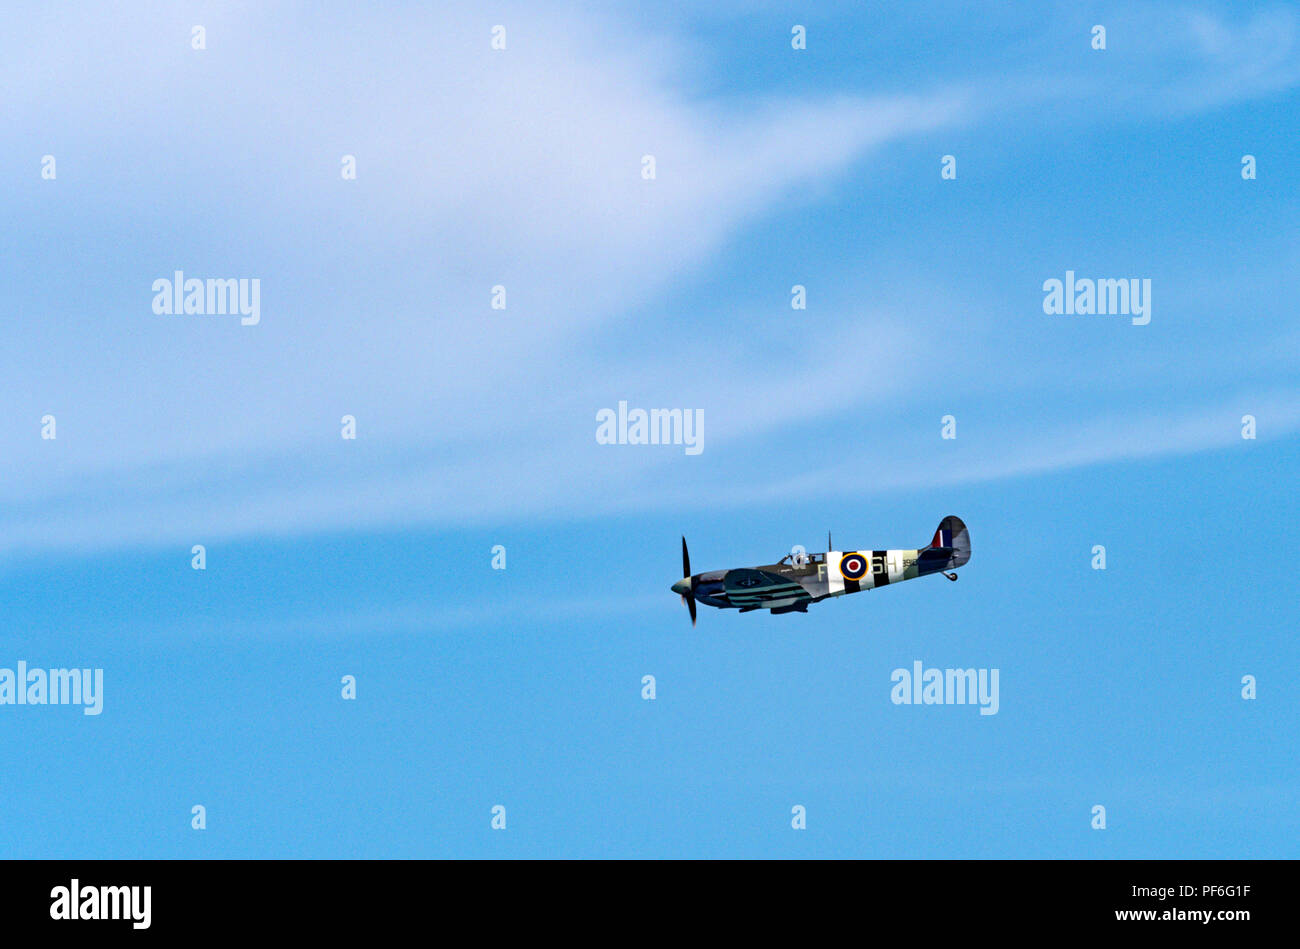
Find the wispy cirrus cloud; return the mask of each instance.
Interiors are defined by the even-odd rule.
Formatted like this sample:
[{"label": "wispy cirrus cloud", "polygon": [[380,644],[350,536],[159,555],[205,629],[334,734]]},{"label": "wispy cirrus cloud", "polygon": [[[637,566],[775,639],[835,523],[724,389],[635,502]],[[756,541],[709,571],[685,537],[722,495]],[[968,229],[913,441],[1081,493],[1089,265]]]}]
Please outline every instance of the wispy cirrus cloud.
[{"label": "wispy cirrus cloud", "polygon": [[[970,131],[989,113],[1032,127],[1040,113],[994,81],[970,77],[891,94],[755,95],[711,100],[693,91],[703,70],[690,39],[633,28],[617,14],[510,8],[487,19],[472,5],[431,13],[322,8],[305,31],[291,13],[218,6],[190,16],[161,5],[118,12],[88,5],[79,17],[32,16],[1,40],[17,103],[3,134],[15,187],[0,204],[30,235],[0,266],[17,312],[0,356],[2,544],[12,548],[169,542],[189,537],[532,516],[672,503],[682,491],[663,483],[663,455],[593,452],[594,410],[624,397],[706,409],[708,454],[699,484],[736,482],[738,458],[751,494],[777,489],[791,478],[779,461],[754,465],[753,447],[767,445],[774,460],[796,432],[818,432],[845,415],[888,420],[934,377],[956,335],[972,365],[1007,365],[996,344],[964,330],[944,330],[925,287],[913,288],[916,314],[829,296],[841,309],[795,313],[772,328],[706,300],[685,330],[666,340],[653,309],[667,288],[698,276],[753,224],[872,187],[853,174],[878,153]],[[1108,97],[1123,84],[1149,98],[1164,89],[1191,107],[1287,86],[1294,15],[1275,8],[1234,26],[1222,18],[1143,7],[1151,22],[1173,22],[1189,46],[1140,32],[1154,58],[1132,75],[1120,70],[1083,94]],[[262,277],[266,318],[256,329],[151,314],[149,283],[179,267],[191,275]],[[1120,439],[1102,417],[1087,450],[1009,445],[965,477],[990,477],[1133,455],[1134,439]],[[1201,437],[1134,438],[1148,450],[1179,452],[1217,444],[1218,434]],[[37,180],[31,162],[48,149],[60,159],[58,183]],[[360,419],[362,440],[340,445],[337,420],[346,412]],[[41,442],[35,421],[48,411],[59,416],[59,441]],[[208,50],[189,49],[189,19],[206,21]],[[506,312],[488,309],[489,288],[500,282],[510,293]],[[358,181],[339,180],[340,155],[357,155]],[[879,455],[898,458],[896,438],[874,429]],[[1175,87],[1162,87],[1160,62],[1183,62]],[[507,23],[508,50],[490,50],[488,29]],[[640,177],[643,154],[656,156],[656,180]],[[894,228],[892,219],[866,219],[862,227]],[[75,66],[85,83],[61,80]]]}]

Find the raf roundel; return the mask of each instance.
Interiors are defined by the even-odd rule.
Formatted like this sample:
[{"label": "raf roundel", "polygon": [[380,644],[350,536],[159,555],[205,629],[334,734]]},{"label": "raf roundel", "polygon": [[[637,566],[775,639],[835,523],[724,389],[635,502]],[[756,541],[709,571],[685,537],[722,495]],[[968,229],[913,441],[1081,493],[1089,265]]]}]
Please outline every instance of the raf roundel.
[{"label": "raf roundel", "polygon": [[840,572],[847,580],[858,580],[865,575],[867,568],[866,560],[861,554],[851,553],[842,557],[839,566]]}]

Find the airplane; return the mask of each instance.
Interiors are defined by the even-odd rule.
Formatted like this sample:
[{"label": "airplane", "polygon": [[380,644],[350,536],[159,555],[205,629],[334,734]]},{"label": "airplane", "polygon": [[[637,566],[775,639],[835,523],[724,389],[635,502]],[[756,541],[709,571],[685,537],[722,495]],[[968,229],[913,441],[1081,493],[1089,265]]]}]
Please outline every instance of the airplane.
[{"label": "airplane", "polygon": [[806,612],[809,605],[829,598],[872,589],[939,572],[954,582],[958,577],[954,570],[969,562],[971,551],[968,527],[955,515],[942,519],[929,547],[909,550],[835,551],[829,533],[826,553],[807,554],[798,548],[773,565],[691,574],[686,538],[682,537],[683,577],[670,586],[688,607],[693,626],[697,618],[696,601],[721,609],[735,608],[743,613],[766,608],[773,614]]}]

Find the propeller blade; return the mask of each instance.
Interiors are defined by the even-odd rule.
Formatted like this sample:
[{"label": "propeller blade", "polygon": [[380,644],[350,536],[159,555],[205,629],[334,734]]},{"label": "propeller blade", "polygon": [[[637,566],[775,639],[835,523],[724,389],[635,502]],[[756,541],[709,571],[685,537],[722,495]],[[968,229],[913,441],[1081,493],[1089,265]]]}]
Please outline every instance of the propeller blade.
[{"label": "propeller blade", "polygon": [[687,544],[683,535],[682,542],[683,578],[690,578],[691,593],[682,595],[683,601],[689,609],[692,625],[695,626],[697,618],[697,611],[694,593],[696,582],[691,573]]}]

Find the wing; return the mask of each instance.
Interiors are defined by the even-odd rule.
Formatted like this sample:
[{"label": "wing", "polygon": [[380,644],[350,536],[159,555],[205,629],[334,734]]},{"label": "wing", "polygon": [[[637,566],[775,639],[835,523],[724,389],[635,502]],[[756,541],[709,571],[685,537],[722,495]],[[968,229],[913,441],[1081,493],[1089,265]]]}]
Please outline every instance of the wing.
[{"label": "wing", "polygon": [[736,569],[728,571],[724,579],[724,588],[731,604],[740,607],[768,608],[789,605],[811,599],[809,592],[794,579],[755,569]]}]

